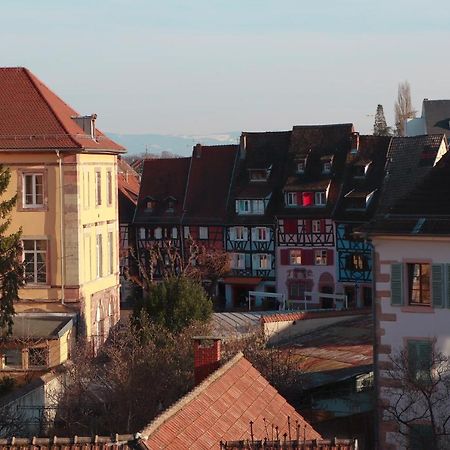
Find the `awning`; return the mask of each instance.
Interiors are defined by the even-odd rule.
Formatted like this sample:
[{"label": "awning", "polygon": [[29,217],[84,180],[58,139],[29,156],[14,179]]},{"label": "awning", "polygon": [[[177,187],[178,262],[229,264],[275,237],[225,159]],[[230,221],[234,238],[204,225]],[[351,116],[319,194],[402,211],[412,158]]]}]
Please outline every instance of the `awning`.
[{"label": "awning", "polygon": [[241,277],[232,277],[224,279],[224,283],[226,284],[241,285],[254,286],[260,283],[262,280],[261,278],[253,277],[247,277],[249,278]]}]

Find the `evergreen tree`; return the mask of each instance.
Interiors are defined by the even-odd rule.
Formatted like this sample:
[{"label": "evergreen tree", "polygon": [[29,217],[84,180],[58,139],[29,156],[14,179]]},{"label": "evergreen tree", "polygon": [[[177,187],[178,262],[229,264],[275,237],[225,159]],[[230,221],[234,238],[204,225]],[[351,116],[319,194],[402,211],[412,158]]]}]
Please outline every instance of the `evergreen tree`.
[{"label": "evergreen tree", "polygon": [[4,199],[5,194],[11,177],[9,169],[5,168],[0,164],[0,329],[3,335],[7,335],[11,334],[12,330],[14,312],[14,302],[18,297],[18,290],[24,283],[24,269],[20,257],[22,251],[21,240],[21,231],[8,235],[7,231],[11,221],[9,217],[10,213],[16,202],[17,196],[8,199]]},{"label": "evergreen tree", "polygon": [[378,104],[374,122],[373,135],[378,136],[389,136],[392,134],[391,129],[387,124],[384,113],[383,106],[380,104]]}]

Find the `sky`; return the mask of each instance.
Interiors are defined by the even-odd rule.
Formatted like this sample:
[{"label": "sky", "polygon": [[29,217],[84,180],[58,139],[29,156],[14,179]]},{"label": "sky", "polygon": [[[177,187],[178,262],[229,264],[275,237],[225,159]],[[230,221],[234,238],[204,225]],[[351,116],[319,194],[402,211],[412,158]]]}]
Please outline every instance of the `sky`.
[{"label": "sky", "polygon": [[420,114],[422,98],[437,99],[450,98],[450,60],[448,53],[450,42],[450,8],[447,1],[387,0],[188,0],[2,0],[0,10],[0,56],[2,66],[25,66],[81,114],[97,113],[99,129],[119,133],[148,133],[201,135],[231,131],[287,130],[300,124],[353,122],[361,133],[371,133],[377,104],[382,104],[389,124],[393,123],[393,111],[399,81],[409,80],[414,105]]}]

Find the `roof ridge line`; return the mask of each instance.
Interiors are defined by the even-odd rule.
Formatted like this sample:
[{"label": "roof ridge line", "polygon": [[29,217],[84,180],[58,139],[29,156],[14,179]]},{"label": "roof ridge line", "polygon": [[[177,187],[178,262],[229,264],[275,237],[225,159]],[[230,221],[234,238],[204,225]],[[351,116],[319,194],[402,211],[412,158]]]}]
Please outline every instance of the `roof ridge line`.
[{"label": "roof ridge line", "polygon": [[[32,74],[25,66],[24,69],[26,75],[40,96],[48,107],[55,118],[71,141],[74,143],[76,148],[83,148],[72,136],[67,129],[56,113],[54,109],[43,94],[40,87],[36,84],[37,79],[34,74]],[[55,93],[52,93],[69,108],[73,109],[65,102]],[[44,86],[50,91],[53,92],[43,82],[39,80],[40,83]]]},{"label": "roof ridge line", "polygon": [[230,369],[239,361],[244,357],[243,352],[238,352],[234,357],[210,375],[192,390],[186,394],[168,408],[161,414],[151,421],[140,433],[148,439],[155,432],[168,420],[185,406],[189,402],[200,395],[203,391]]}]

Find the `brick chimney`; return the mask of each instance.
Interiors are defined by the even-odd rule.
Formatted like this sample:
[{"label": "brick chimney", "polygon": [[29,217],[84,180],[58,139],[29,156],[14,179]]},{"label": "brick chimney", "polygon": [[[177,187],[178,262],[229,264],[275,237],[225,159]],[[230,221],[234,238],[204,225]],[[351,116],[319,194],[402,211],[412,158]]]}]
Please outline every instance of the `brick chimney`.
[{"label": "brick chimney", "polygon": [[194,369],[195,385],[199,384],[206,378],[216,370],[217,370],[220,365],[221,355],[221,339],[216,337],[204,336],[193,337],[194,345]]}]

